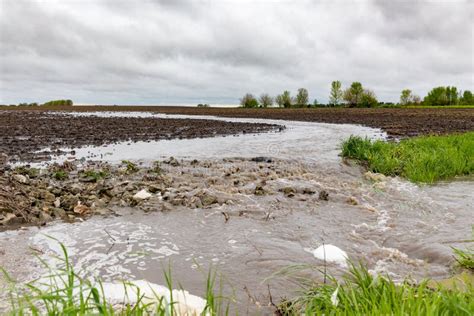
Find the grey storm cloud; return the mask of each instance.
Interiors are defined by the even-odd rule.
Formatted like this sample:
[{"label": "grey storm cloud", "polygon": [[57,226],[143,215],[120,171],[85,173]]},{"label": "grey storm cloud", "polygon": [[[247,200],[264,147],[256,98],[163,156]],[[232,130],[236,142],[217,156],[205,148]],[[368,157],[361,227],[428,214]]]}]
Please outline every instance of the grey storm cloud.
[{"label": "grey storm cloud", "polygon": [[346,87],[353,81],[360,81],[375,92],[381,100],[397,102],[401,89],[410,88],[422,96],[432,87],[440,85],[455,85],[462,89],[473,89],[473,21],[473,2],[469,0],[437,1],[371,1],[367,0],[323,1],[230,1],[76,0],[0,0],[0,103],[41,102],[58,98],[72,98],[76,103],[95,104],[192,104],[203,102],[214,104],[235,104],[245,92],[276,94],[287,88],[292,91],[305,86],[310,92],[310,97],[326,102],[331,80],[341,80]]}]

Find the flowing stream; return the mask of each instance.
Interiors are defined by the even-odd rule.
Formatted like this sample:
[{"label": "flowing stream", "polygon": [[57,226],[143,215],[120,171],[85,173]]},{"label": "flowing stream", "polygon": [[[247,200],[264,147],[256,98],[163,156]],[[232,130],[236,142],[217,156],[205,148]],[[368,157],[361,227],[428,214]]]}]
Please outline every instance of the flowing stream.
[{"label": "flowing stream", "polygon": [[[270,196],[258,199],[246,195],[240,203],[207,209],[178,209],[167,212],[144,213],[129,207],[117,210],[122,216],[102,218],[97,216],[83,222],[71,224],[56,222],[41,228],[28,228],[0,233],[0,264],[20,280],[29,280],[42,271],[31,254],[30,247],[40,252],[44,259],[60,252],[57,242],[46,236],[52,236],[66,244],[77,269],[99,276],[106,281],[142,279],[164,285],[163,271],[170,265],[174,279],[187,290],[196,295],[204,295],[206,275],[210,267],[222,275],[222,282],[235,292],[236,305],[244,315],[248,307],[249,312],[271,313],[268,307],[268,285],[275,301],[282,296],[290,296],[299,287],[287,278],[273,275],[277,272],[292,265],[307,264],[321,270],[325,265],[313,257],[311,251],[323,243],[332,244],[346,251],[352,261],[364,260],[372,271],[386,273],[398,280],[408,276],[419,279],[425,277],[442,278],[449,277],[453,260],[451,246],[463,246],[460,241],[470,238],[473,223],[474,197],[474,181],[457,181],[429,186],[418,186],[397,178],[388,178],[376,182],[366,179],[362,168],[345,164],[338,155],[340,143],[351,135],[384,138],[380,130],[360,126],[246,119],[231,119],[235,121],[267,122],[285,125],[287,129],[276,133],[151,142],[123,143],[104,146],[75,149],[75,158],[100,159],[115,162],[125,159],[147,162],[171,156],[182,159],[205,159],[214,163],[215,174],[233,162],[222,163],[224,158],[266,156],[277,160],[294,172],[286,178],[279,179],[269,185],[278,185],[278,181],[294,187],[312,187],[329,192],[328,202]],[[299,276],[322,280],[321,274],[314,269],[300,272]],[[327,265],[328,273],[339,275],[344,269],[335,265]],[[243,210],[250,216],[232,216],[225,222],[222,213],[237,214]],[[55,158],[59,161],[69,158],[64,156]],[[107,112],[93,115],[112,115]],[[113,115],[137,115],[127,113]],[[73,115],[92,115],[80,113]]]}]

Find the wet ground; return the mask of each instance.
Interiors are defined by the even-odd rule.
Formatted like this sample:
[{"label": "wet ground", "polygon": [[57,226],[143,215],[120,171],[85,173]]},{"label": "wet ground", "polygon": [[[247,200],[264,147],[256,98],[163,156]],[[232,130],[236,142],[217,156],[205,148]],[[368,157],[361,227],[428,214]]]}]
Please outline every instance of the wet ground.
[{"label": "wet ground", "polygon": [[160,140],[197,138],[276,131],[284,127],[275,125],[263,124],[252,124],[237,122],[228,122],[215,120],[159,119],[149,114],[144,113],[139,117],[110,116],[106,118],[99,116],[73,116],[56,113],[29,111],[0,111],[0,153],[6,154],[11,162],[24,161],[42,161],[49,160],[52,154],[59,154],[67,152],[66,148],[78,148],[87,145],[99,146],[119,142],[155,141]]},{"label": "wet ground", "polygon": [[[243,314],[271,314],[273,310],[269,305],[268,285],[275,301],[292,295],[299,286],[282,277],[268,278],[288,266],[302,264],[312,265],[315,270],[302,272],[297,275],[321,281],[321,275],[315,269],[324,269],[324,264],[313,257],[311,251],[323,243],[330,243],[346,251],[352,260],[364,260],[371,270],[389,274],[397,280],[410,275],[417,279],[424,277],[443,278],[450,276],[453,262],[451,246],[465,246],[459,242],[470,237],[474,204],[474,181],[462,180],[428,186],[418,186],[401,179],[375,176],[341,160],[338,154],[341,141],[352,134],[377,138],[386,136],[379,130],[358,126],[284,121],[286,129],[281,132],[190,140],[173,140],[161,142],[110,145],[101,156],[96,154],[104,147],[88,147],[85,152],[76,151],[75,158],[88,157],[116,162],[128,158],[143,162],[143,170],[129,177],[127,188],[108,206],[113,212],[105,217],[97,214],[82,221],[79,215],[73,223],[53,222],[41,228],[32,227],[0,233],[0,263],[19,280],[27,280],[42,273],[31,253],[36,253],[46,260],[59,251],[57,244],[45,235],[54,236],[67,244],[78,269],[83,269],[90,274],[98,274],[106,280],[143,279],[160,284],[164,283],[162,270],[171,261],[174,278],[193,294],[203,295],[205,276],[210,266],[223,274],[225,283],[235,291],[236,305]],[[150,199],[133,205],[129,197],[151,184],[142,179],[153,160],[175,155],[178,163],[162,163],[163,174],[168,179]],[[329,273],[337,275],[343,272],[340,266],[328,264]],[[70,154],[56,158],[72,159]],[[251,159],[262,155],[268,159]]]},{"label": "wet ground", "polygon": [[256,109],[230,108],[214,108],[147,106],[76,106],[72,107],[52,107],[48,108],[40,107],[34,109],[38,111],[50,110],[81,111],[87,112],[94,111],[145,111],[166,114],[197,115],[210,115],[222,117],[251,118],[313,122],[362,125],[381,129],[391,137],[398,138],[429,134],[441,134],[470,131],[474,130],[474,109],[447,108],[423,108],[419,109],[401,108],[377,108],[373,109],[345,108],[286,109],[280,108]]}]

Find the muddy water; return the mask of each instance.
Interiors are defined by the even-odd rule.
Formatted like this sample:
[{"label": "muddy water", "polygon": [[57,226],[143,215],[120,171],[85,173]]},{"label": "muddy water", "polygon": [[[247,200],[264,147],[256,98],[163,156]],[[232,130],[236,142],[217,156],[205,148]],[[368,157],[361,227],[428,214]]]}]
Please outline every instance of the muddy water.
[{"label": "muddy water", "polygon": [[[366,179],[359,168],[343,164],[338,156],[340,141],[352,134],[383,137],[379,131],[358,126],[283,122],[288,128],[282,133],[148,143],[122,144],[76,151],[76,158],[99,154],[111,161],[126,159],[152,160],[172,155],[177,157],[207,159],[210,165],[205,171],[208,177],[218,177],[229,168],[240,168],[242,175],[256,166],[247,160],[222,160],[228,157],[270,156],[276,158],[273,167],[288,171],[265,182],[270,194],[259,196],[243,193],[238,195],[237,202],[201,209],[177,208],[168,212],[145,213],[131,208],[116,209],[122,216],[103,218],[95,217],[84,222],[72,224],[55,223],[41,229],[32,228],[0,234],[0,262],[21,280],[30,279],[41,272],[30,254],[30,246],[44,258],[59,252],[58,244],[45,235],[56,237],[67,245],[77,268],[91,275],[99,275],[106,281],[125,279],[143,279],[160,284],[164,283],[163,270],[170,263],[176,280],[193,294],[203,295],[206,274],[210,266],[223,275],[227,291],[235,290],[236,305],[244,315],[248,308],[250,312],[271,313],[271,308],[258,307],[268,305],[268,284],[275,300],[283,296],[289,296],[298,287],[287,278],[277,277],[265,280],[278,271],[291,265],[306,264],[322,269],[324,265],[313,257],[311,251],[324,242],[335,245],[346,251],[352,260],[365,260],[371,270],[389,274],[396,279],[407,276],[443,278],[449,275],[452,256],[451,246],[464,246],[456,242],[469,238],[474,206],[474,181],[460,181],[427,187],[418,187],[403,180],[391,178],[376,182]],[[297,274],[321,281],[321,275],[315,271],[305,271]],[[288,197],[279,191],[285,187],[296,188],[296,196]],[[328,272],[337,275],[343,272],[337,265],[328,265]],[[329,193],[329,201],[320,201],[317,196],[322,189]],[[317,194],[312,195],[302,194],[300,188],[313,188]],[[262,169],[268,168],[269,164],[261,163]],[[229,216],[227,222],[222,212]]]}]

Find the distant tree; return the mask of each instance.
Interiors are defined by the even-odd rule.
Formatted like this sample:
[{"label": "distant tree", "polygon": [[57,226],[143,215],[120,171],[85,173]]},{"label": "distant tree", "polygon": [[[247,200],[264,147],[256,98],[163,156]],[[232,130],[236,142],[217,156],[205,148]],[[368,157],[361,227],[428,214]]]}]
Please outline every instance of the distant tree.
[{"label": "distant tree", "polygon": [[452,86],[448,86],[447,88],[446,86],[446,94],[448,105],[456,105],[458,102],[458,92],[456,87]]},{"label": "distant tree", "polygon": [[417,105],[421,104],[421,100],[420,96],[416,95],[412,95],[411,102],[412,104]]},{"label": "distant tree", "polygon": [[292,107],[293,101],[291,95],[289,91],[285,90],[281,96],[280,94],[280,101],[283,107],[288,108]]},{"label": "distant tree", "polygon": [[363,91],[360,97],[359,102],[357,105],[359,107],[366,107],[368,108],[375,107],[378,105],[378,101],[376,96],[374,92],[370,90],[367,89]]},{"label": "distant tree", "polygon": [[344,100],[348,102],[349,107],[356,107],[360,103],[360,99],[364,91],[362,84],[359,82],[353,82],[349,88],[344,92]]},{"label": "distant tree", "polygon": [[313,107],[317,107],[320,106],[320,105],[317,99],[314,99],[312,105]]},{"label": "distant tree", "polygon": [[400,104],[403,105],[407,105],[411,103],[412,99],[412,91],[408,89],[403,89],[400,96]]},{"label": "distant tree", "polygon": [[284,103],[283,96],[281,95],[277,95],[275,98],[275,103],[280,107],[284,107]]},{"label": "distant tree", "polygon": [[265,108],[273,105],[273,98],[268,94],[265,93],[261,95],[259,99],[260,103],[261,106]]},{"label": "distant tree", "polygon": [[462,96],[459,101],[460,101],[460,104],[465,105],[474,105],[474,100],[473,93],[469,90],[465,90],[462,95]]},{"label": "distant tree", "polygon": [[198,107],[202,107],[206,108],[209,107],[209,104],[205,103],[207,104],[201,104],[201,103],[196,106]]},{"label": "distant tree", "polygon": [[73,105],[73,101],[71,100],[51,100],[53,101],[49,101],[43,104],[45,106],[71,106]]},{"label": "distant tree", "polygon": [[248,93],[240,100],[240,102],[241,106],[245,108],[255,108],[259,105],[257,100],[252,94]]},{"label": "distant tree", "polygon": [[332,106],[336,106],[340,104],[343,98],[343,94],[344,94],[342,90],[342,85],[340,81],[333,81],[331,84],[331,90],[329,100],[329,104]]},{"label": "distant tree", "polygon": [[432,106],[441,105],[445,105],[449,104],[448,101],[448,97],[447,92],[445,87],[439,86],[441,87],[436,87],[432,89],[424,99],[424,101],[423,101],[425,105],[434,105]]},{"label": "distant tree", "polygon": [[309,95],[307,89],[303,88],[299,88],[295,99],[295,103],[297,107],[305,107],[308,105],[309,99]]}]

